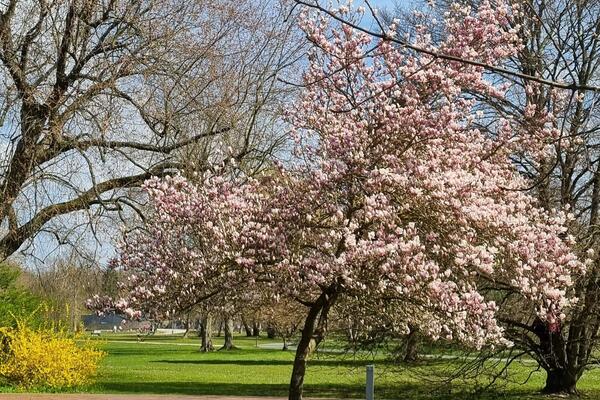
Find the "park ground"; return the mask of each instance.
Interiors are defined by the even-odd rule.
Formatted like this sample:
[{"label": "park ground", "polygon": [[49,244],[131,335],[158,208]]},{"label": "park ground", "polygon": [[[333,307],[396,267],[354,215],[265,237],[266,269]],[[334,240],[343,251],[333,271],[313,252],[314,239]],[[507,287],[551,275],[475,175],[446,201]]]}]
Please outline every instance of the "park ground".
[{"label": "park ground", "polygon": [[[80,395],[66,397],[64,392],[51,400],[63,398],[101,400],[93,394],[104,393],[109,395],[101,399],[146,400],[165,398],[157,395],[170,394],[169,398],[189,398],[186,396],[213,396],[204,399],[216,399],[226,396],[239,396],[245,399],[252,397],[286,397],[294,352],[279,350],[276,340],[236,337],[236,350],[198,353],[198,339],[167,336],[152,336],[139,343],[136,336],[108,333],[92,340],[108,354],[100,366],[95,384],[79,390]],[[438,359],[428,358],[413,366],[398,367],[386,361],[386,357],[362,353],[358,355],[324,351],[318,354],[310,363],[306,379],[305,392],[308,398],[364,398],[365,365],[373,363],[376,369],[376,399],[440,400],[493,399],[549,399],[537,393],[544,380],[543,372],[535,372],[527,379],[532,370],[532,363],[516,364],[510,369],[510,381],[494,389],[472,393],[472,383],[448,385],[431,378],[444,374],[456,362],[449,358]],[[585,374],[579,385],[583,398],[600,399],[600,369],[592,369]],[[0,388],[3,392],[16,392],[13,388]],[[51,399],[47,396],[20,398]],[[215,344],[218,348],[220,338],[215,338]]]}]

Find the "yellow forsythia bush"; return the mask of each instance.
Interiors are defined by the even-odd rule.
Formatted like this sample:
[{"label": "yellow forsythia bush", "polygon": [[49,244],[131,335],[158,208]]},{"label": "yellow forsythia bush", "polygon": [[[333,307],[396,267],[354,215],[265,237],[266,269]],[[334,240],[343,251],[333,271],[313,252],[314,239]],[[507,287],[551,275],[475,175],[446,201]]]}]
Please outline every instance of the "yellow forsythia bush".
[{"label": "yellow forsythia bush", "polygon": [[63,332],[50,329],[35,330],[22,323],[18,323],[16,328],[0,327],[0,380],[26,388],[37,387],[60,388],[66,388],[78,386],[90,383],[98,364],[104,353],[87,345],[78,346],[74,339]]}]

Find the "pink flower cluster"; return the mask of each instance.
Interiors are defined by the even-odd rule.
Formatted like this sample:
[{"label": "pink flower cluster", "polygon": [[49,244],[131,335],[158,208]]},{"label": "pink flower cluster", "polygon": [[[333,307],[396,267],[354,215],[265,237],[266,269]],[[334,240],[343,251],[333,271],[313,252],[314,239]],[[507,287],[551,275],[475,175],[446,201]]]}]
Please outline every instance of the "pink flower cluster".
[{"label": "pink flower cluster", "polygon": [[[537,134],[524,140],[509,121],[498,121],[504,130],[493,140],[474,127],[472,104],[464,95],[467,91],[502,97],[504,92],[485,79],[483,68],[424,55],[407,53],[389,41],[378,41],[347,26],[337,26],[323,17],[306,15],[301,26],[315,45],[304,80],[308,86],[288,116],[295,129],[297,161],[258,178],[239,182],[214,176],[195,186],[180,177],[150,180],[145,184],[155,212],[144,231],[126,237],[117,262],[129,276],[123,283],[129,307],[157,310],[189,307],[218,292],[260,290],[310,302],[333,285],[346,295],[382,298],[413,311],[402,314],[406,324],[418,325],[433,337],[452,337],[477,347],[504,342],[502,329],[496,321],[497,305],[479,289],[483,285],[514,291],[536,307],[538,315],[553,325],[559,321],[562,309],[570,304],[565,294],[574,273],[583,273],[584,266],[572,252],[564,229],[565,215],[543,211],[531,196],[522,190],[528,183],[520,176],[508,157],[515,153],[539,152],[553,136],[541,122]],[[446,17],[448,38],[434,50],[491,64],[499,63],[519,46],[515,31],[508,28],[509,8],[484,2],[476,12],[458,7]],[[425,31],[416,41],[433,49]]]}]

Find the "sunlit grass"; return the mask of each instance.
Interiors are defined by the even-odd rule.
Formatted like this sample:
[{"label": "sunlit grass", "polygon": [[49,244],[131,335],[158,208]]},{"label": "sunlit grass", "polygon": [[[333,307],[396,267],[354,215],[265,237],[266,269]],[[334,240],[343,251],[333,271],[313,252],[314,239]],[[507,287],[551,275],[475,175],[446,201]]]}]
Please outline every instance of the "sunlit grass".
[{"label": "sunlit grass", "polygon": [[[96,339],[100,347],[109,354],[102,363],[96,384],[83,390],[88,392],[260,396],[286,396],[294,356],[293,352],[255,347],[279,341],[262,338],[257,343],[256,339],[240,336],[235,339],[236,350],[202,353],[198,352],[199,340],[195,337],[186,338],[166,336],[145,337],[143,342],[138,342],[135,335],[109,334]],[[308,397],[364,398],[365,365],[372,363],[376,365],[376,394],[378,399],[395,399],[402,398],[414,400],[434,399],[438,400],[461,399],[547,399],[537,393],[543,384],[544,374],[540,372],[533,373],[525,384],[533,365],[514,365],[510,371],[510,382],[497,389],[474,393],[472,383],[450,386],[426,378],[442,375],[452,367],[455,361],[447,359],[425,359],[414,366],[400,368],[391,364],[382,356],[321,353],[311,361],[307,373],[305,390]],[[600,370],[591,370],[586,373],[580,382],[579,387],[588,399],[600,398]],[[216,349],[223,343],[221,338],[213,338]]]}]

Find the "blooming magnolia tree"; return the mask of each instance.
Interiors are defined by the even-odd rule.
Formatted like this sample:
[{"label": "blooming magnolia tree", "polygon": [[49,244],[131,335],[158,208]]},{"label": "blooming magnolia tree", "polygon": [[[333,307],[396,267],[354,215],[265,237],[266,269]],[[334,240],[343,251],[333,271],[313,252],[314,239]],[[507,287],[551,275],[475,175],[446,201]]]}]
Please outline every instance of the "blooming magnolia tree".
[{"label": "blooming magnolia tree", "polygon": [[[475,128],[472,105],[463,93],[484,93],[502,98],[502,90],[487,82],[480,67],[407,53],[385,41],[377,41],[347,25],[339,26],[321,15],[305,15],[302,27],[315,46],[304,78],[306,89],[290,116],[297,144],[295,161],[257,179],[236,182],[217,176],[206,177],[203,185],[196,186],[179,177],[148,181],[146,187],[155,211],[145,230],[127,237],[116,263],[129,273],[123,287],[129,292],[121,307],[158,309],[195,303],[218,292],[264,290],[272,296],[293,299],[307,307],[293,368],[289,399],[301,399],[306,360],[326,335],[328,313],[344,296],[380,298],[396,305],[398,330],[410,324],[433,338],[453,338],[473,346],[507,344],[496,317],[497,305],[480,288],[487,283],[516,294],[535,306],[541,320],[553,327],[561,323],[561,309],[570,304],[564,293],[571,283],[571,275],[584,269],[569,247],[569,238],[563,238],[565,216],[549,214],[521,189],[528,186],[508,158],[515,153],[540,153],[556,134],[540,118],[539,129],[525,136],[511,121],[499,121],[498,137],[488,138]],[[456,7],[446,22],[447,38],[436,51],[493,64],[499,63],[520,45],[507,23],[509,8],[485,3],[475,13]],[[415,39],[421,47],[432,46],[425,31]],[[351,18],[353,12],[343,7],[331,13]]]}]

